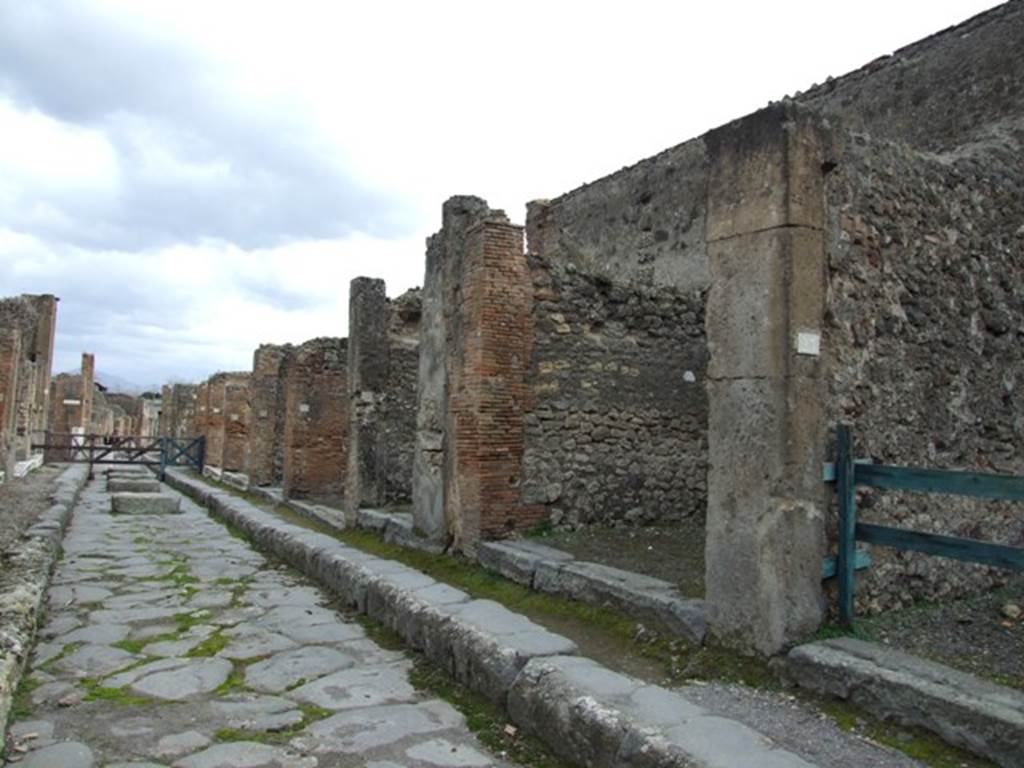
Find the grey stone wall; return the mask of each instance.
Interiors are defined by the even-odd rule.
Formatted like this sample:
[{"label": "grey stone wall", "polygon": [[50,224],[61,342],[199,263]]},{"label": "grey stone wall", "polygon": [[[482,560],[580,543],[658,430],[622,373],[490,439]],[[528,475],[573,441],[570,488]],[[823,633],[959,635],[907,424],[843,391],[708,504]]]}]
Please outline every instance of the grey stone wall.
[{"label": "grey stone wall", "polygon": [[[946,154],[919,153],[903,145],[851,134],[828,182],[829,287],[824,346],[831,362],[829,424],[845,420],[854,426],[858,454],[889,463],[1022,474],[1024,466],[1020,448],[1024,441],[1024,283],[1024,165],[1020,161],[1024,122],[1020,118],[1004,139],[966,145]],[[951,497],[868,492],[861,495],[862,520],[1024,546],[1024,519],[1019,505],[979,502]],[[965,594],[1003,582],[1006,574],[949,560],[874,548],[875,564],[859,575],[858,607],[872,612],[902,606],[918,599],[935,599]]]},{"label": "grey stone wall", "polygon": [[872,62],[862,68],[795,96],[806,105],[840,117],[849,128],[878,137],[903,141],[923,149],[938,150],[956,147],[968,139],[997,135],[1005,130],[1001,122],[1024,113],[1024,2],[1008,2],[961,24],[937,33]]},{"label": "grey stone wall", "polygon": [[533,282],[535,339],[529,373],[534,402],[527,408],[522,503],[546,505],[553,523],[571,525],[594,522],[657,523],[704,514],[706,502],[707,444],[707,403],[704,378],[708,354],[704,330],[704,301],[709,278],[705,232],[707,153],[701,138],[669,150],[551,201],[531,203],[526,224]]},{"label": "grey stone wall", "polygon": [[535,403],[526,417],[526,444],[523,479],[523,503],[545,503],[555,524],[623,521],[637,524],[669,521],[704,513],[706,492],[707,402],[703,383],[707,354],[704,332],[704,292],[674,290],[635,283],[617,284],[535,256],[530,261],[535,290],[536,337],[531,371]]}]

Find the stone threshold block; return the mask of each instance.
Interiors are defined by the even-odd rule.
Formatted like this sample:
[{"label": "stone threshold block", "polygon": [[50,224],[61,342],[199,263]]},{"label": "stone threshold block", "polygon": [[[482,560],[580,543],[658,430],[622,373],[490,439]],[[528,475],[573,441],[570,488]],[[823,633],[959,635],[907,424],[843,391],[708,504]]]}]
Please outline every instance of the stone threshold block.
[{"label": "stone threshold block", "polygon": [[181,512],[180,505],[180,498],[174,495],[159,493],[116,493],[111,496],[111,511],[115,514],[177,514]]},{"label": "stone threshold block", "polygon": [[850,701],[878,717],[928,729],[948,743],[959,746],[1008,768],[1021,765],[1024,741],[1024,692],[995,684],[963,672],[873,643],[851,638],[839,638],[799,646],[791,650],[787,658],[787,674],[801,687]]},{"label": "stone threshold block", "polygon": [[423,551],[433,554],[441,554],[445,551],[443,544],[424,537],[415,531],[413,516],[411,513],[394,512],[386,512],[374,509],[362,508],[357,511],[355,523],[357,527],[374,532],[383,537],[386,542],[407,548]]},{"label": "stone threshold block", "polygon": [[249,477],[244,474],[235,472],[223,471],[220,480],[224,483],[230,486],[243,491],[248,491],[250,487]]},{"label": "stone threshold block", "polygon": [[760,768],[814,768],[810,763],[789,751],[774,746],[764,735],[741,723],[708,712],[676,692],[616,673],[589,659],[576,656],[553,656],[529,660],[509,693],[508,709],[511,720],[552,746],[557,754],[578,764],[603,768],[618,766],[701,766],[705,768],[736,768],[743,765]]},{"label": "stone threshold block", "polygon": [[135,478],[125,479],[110,477],[107,483],[107,490],[112,493],[123,492],[148,493],[159,493],[161,488],[159,481],[152,479]]},{"label": "stone threshold block", "polygon": [[632,616],[653,622],[696,645],[702,645],[707,630],[706,605],[703,600],[683,597],[670,582],[596,563],[575,560],[570,554],[530,541],[486,542],[478,547],[478,560],[483,566],[538,591],[564,596],[588,604],[610,607]]}]

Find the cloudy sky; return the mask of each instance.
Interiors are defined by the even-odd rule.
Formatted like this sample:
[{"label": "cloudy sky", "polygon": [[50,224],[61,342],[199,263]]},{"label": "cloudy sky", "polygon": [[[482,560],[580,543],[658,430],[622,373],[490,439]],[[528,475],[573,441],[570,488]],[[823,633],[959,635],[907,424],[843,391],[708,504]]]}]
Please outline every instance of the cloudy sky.
[{"label": "cloudy sky", "polygon": [[93,351],[100,370],[141,385],[201,378],[217,370],[247,370],[257,344],[346,334],[348,282],[358,275],[383,277],[391,296],[423,282],[423,239],[439,226],[440,204],[451,194],[478,194],[522,222],[525,201],[556,195],[886,53],[997,4],[988,0],[849,1],[585,2],[305,2],[0,0],[0,295],[55,292],[60,298],[55,369],[74,369],[81,351]]}]

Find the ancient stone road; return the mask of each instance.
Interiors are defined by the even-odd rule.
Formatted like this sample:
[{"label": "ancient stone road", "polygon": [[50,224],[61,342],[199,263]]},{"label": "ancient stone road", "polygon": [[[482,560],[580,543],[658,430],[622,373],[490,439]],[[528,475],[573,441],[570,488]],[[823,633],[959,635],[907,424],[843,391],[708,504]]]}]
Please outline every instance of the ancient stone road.
[{"label": "ancient stone road", "polygon": [[360,625],[324,605],[328,596],[298,575],[274,565],[183,497],[181,515],[112,515],[104,478],[87,485],[65,540],[65,554],[54,576],[47,614],[28,678],[35,687],[28,700],[29,715],[11,724],[16,751],[7,764],[27,768],[147,767],[220,768],[367,766],[371,768],[508,765],[491,757],[466,729],[462,716],[445,702],[428,698],[410,686],[408,658],[371,642]]}]

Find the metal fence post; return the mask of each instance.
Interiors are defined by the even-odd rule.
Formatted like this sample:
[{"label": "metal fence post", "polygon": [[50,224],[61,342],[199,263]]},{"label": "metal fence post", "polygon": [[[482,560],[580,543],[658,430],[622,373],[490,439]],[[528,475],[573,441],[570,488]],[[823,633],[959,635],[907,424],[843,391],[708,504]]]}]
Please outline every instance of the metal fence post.
[{"label": "metal fence post", "polygon": [[844,627],[852,627],[854,616],[855,533],[856,519],[856,487],[852,440],[849,426],[841,423],[837,428],[836,478],[838,499],[839,530],[836,573],[839,592],[839,620]]}]

